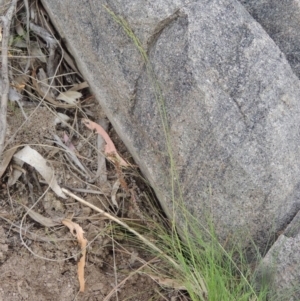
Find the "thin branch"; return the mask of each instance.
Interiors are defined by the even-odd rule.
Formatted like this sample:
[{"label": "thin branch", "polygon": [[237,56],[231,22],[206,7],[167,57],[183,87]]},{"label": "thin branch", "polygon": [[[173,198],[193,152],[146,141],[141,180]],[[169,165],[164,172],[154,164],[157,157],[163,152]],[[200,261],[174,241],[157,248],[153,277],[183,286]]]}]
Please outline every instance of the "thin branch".
[{"label": "thin branch", "polygon": [[12,0],[11,4],[5,16],[2,16],[1,19],[3,27],[2,48],[2,94],[1,98],[0,117],[0,158],[2,154],[4,149],[4,145],[6,133],[7,123],[7,106],[9,89],[8,66],[8,43],[10,34],[10,30],[11,20],[16,6],[17,0]]}]

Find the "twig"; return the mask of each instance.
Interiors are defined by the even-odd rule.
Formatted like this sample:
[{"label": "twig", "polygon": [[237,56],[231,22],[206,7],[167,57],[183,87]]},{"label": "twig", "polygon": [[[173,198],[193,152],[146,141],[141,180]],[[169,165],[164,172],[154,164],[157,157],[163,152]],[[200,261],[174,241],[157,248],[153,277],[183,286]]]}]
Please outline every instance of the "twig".
[{"label": "twig", "polygon": [[73,191],[82,193],[97,194],[101,195],[105,195],[105,193],[101,191],[95,190],[86,189],[82,188],[74,188],[70,186],[65,186],[65,188],[66,188]]},{"label": "twig", "polygon": [[3,152],[7,126],[7,108],[9,88],[8,67],[8,45],[10,30],[11,20],[16,6],[17,0],[12,0],[11,4],[5,16],[2,16],[1,19],[3,26],[2,49],[2,95],[1,99],[0,120],[0,158]]},{"label": "twig", "polygon": [[[98,135],[97,136],[97,147],[99,151],[98,153],[97,151],[97,166],[96,179],[98,179],[98,182],[100,186],[103,186],[106,182],[107,184],[107,175],[106,162],[105,157],[102,152],[103,152],[105,144],[105,141],[102,136]],[[98,124],[100,124],[107,133],[108,127],[108,121],[104,118],[103,117],[98,120]]]},{"label": "twig", "polygon": [[[115,287],[119,286],[118,285],[118,278],[116,262],[115,249],[113,233],[113,231],[111,231],[112,239],[113,255],[113,266],[115,278]],[[115,291],[116,300],[119,301],[118,289],[117,291],[117,289],[113,291]],[[111,224],[111,221],[110,222]]]},{"label": "twig", "polygon": [[25,69],[25,73],[27,73],[30,66],[31,60],[30,56],[31,56],[30,42],[29,35],[29,15],[30,17],[29,5],[28,0],[24,0],[24,3],[26,11],[26,42],[28,55],[27,62]]}]

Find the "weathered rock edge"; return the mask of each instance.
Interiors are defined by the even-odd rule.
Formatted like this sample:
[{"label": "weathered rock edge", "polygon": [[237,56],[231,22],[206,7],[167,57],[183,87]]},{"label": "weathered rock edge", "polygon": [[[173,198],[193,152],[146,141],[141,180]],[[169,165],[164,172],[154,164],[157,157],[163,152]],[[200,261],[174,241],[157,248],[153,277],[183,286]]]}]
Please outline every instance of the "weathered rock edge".
[{"label": "weathered rock edge", "polygon": [[149,180],[166,212],[171,215],[172,207],[169,169],[164,135],[152,85],[146,74],[144,62],[132,41],[104,9],[102,5],[108,5],[112,11],[122,16],[146,49],[163,94],[169,125],[175,162],[178,169],[185,205],[201,222],[211,213],[219,237],[225,240],[230,234],[237,234],[242,239],[249,241],[247,234],[251,235],[259,245],[264,246],[269,233],[280,229],[295,216],[300,207],[299,196],[300,192],[299,123],[300,110],[299,103],[300,96],[299,81],[294,74],[284,56],[273,41],[256,21],[249,15],[241,4],[233,0],[188,1],[178,0],[163,2],[159,0],[147,2],[140,0],[91,1],[43,0],[44,5],[60,34],[64,38],[82,73],[86,78],[108,117],[145,175]]},{"label": "weathered rock edge", "polygon": [[245,7],[256,21],[259,22],[285,55],[296,75],[300,78],[300,4],[299,0],[287,0],[283,1],[263,0],[239,0]]},{"label": "weathered rock edge", "polygon": [[300,268],[300,247],[299,249],[300,241],[300,213],[299,211],[292,221],[279,237],[278,239],[272,246],[256,270],[256,281],[259,288],[261,289],[263,284],[267,286],[273,294],[271,300],[284,300],[295,301],[300,300],[300,290],[299,286],[300,280],[300,276],[299,272]]}]

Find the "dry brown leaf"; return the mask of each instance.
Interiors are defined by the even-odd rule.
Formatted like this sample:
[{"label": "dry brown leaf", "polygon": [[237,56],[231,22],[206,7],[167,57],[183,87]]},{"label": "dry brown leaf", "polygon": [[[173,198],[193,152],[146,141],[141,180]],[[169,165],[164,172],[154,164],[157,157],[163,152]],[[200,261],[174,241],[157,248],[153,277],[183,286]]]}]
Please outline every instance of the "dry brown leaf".
[{"label": "dry brown leaf", "polygon": [[81,248],[81,255],[82,255],[78,263],[78,276],[80,287],[80,292],[84,292],[85,286],[84,273],[85,261],[86,251],[87,241],[84,237],[83,234],[84,232],[82,228],[76,223],[75,223],[68,219],[65,219],[61,222],[66,226],[67,226],[72,234],[72,235],[76,237]]},{"label": "dry brown leaf", "polygon": [[106,143],[105,148],[105,153],[109,160],[124,167],[126,167],[130,166],[118,153],[114,144],[109,136],[103,128],[98,124],[88,119],[83,119],[82,121],[88,128],[92,130],[96,130],[97,133],[102,136]]},{"label": "dry brown leaf", "polygon": [[27,74],[23,74],[21,75],[20,75],[15,78],[14,78],[13,82],[12,87],[16,88],[18,92],[22,92],[24,89],[29,79],[29,76]]},{"label": "dry brown leaf", "polygon": [[33,220],[42,225],[49,228],[52,227],[59,225],[59,223],[52,220],[52,219],[45,217],[31,209],[26,206],[22,204],[24,208],[25,207],[28,211],[28,214]]}]

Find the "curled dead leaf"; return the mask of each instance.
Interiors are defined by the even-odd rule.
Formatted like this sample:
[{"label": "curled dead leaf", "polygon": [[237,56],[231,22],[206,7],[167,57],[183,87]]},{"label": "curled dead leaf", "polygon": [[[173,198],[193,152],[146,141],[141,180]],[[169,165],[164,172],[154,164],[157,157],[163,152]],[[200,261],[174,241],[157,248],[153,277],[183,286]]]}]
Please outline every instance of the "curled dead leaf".
[{"label": "curled dead leaf", "polygon": [[53,169],[49,166],[47,165],[47,161],[35,150],[28,146],[25,146],[25,147],[15,154],[14,157],[34,167],[43,177],[54,192],[59,196],[63,198],[67,198],[66,197],[62,191],[55,178]]},{"label": "curled dead leaf", "polygon": [[28,214],[33,220],[42,225],[48,228],[53,227],[59,225],[59,223],[54,221],[51,219],[43,216],[37,212],[36,212],[33,210],[22,204],[20,204],[28,210]]},{"label": "curled dead leaf", "polygon": [[20,93],[24,90],[26,85],[29,80],[29,76],[27,74],[23,74],[21,75],[20,75],[13,79],[12,87],[16,88],[19,93],[20,91]]},{"label": "curled dead leaf", "polygon": [[84,237],[83,234],[84,232],[82,228],[76,223],[75,223],[68,219],[65,219],[61,222],[66,226],[67,226],[72,234],[72,235],[76,237],[81,248],[81,257],[78,263],[78,276],[80,287],[80,292],[84,292],[85,286],[84,273],[85,261],[86,251],[87,241]]},{"label": "curled dead leaf", "polygon": [[128,167],[130,166],[118,153],[114,144],[109,136],[105,130],[98,124],[88,119],[83,119],[82,121],[89,129],[94,130],[100,135],[102,136],[106,143],[104,151],[108,159],[114,163],[124,167]]}]

